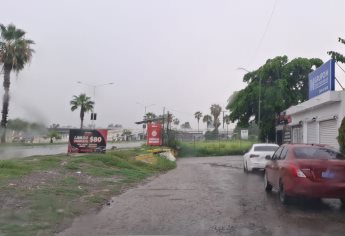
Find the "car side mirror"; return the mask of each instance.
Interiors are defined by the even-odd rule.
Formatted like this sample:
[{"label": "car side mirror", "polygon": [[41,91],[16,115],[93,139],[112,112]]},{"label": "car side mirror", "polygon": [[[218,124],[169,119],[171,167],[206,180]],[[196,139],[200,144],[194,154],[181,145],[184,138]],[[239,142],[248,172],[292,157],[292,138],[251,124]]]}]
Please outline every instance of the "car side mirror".
[{"label": "car side mirror", "polygon": [[271,160],[271,156],[270,155],[266,155],[265,158],[267,160]]}]

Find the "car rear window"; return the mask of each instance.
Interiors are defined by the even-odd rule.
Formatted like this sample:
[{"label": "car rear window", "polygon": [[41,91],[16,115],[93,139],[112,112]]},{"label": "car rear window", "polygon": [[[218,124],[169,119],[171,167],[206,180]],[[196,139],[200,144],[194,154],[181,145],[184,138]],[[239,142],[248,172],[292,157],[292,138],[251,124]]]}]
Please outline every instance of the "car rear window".
[{"label": "car rear window", "polygon": [[295,155],[297,159],[334,159],[345,160],[345,156],[340,153],[336,151],[329,148],[321,147],[296,147],[294,150]]},{"label": "car rear window", "polygon": [[254,149],[254,151],[263,152],[269,152],[267,151],[271,152],[275,152],[278,148],[277,146],[255,146]]}]

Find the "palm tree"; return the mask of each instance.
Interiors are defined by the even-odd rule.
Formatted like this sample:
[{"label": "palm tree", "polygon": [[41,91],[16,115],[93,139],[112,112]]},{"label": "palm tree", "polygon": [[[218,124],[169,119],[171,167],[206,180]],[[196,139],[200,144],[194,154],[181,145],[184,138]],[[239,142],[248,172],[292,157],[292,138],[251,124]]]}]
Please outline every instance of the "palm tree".
[{"label": "palm tree", "polygon": [[222,110],[221,106],[217,104],[213,104],[210,109],[211,110],[211,114],[213,117],[213,121],[214,129],[217,130],[220,125],[219,116]]},{"label": "palm tree", "polygon": [[209,128],[209,127],[212,122],[212,117],[210,115],[207,115],[203,116],[203,122],[207,124],[207,128]]},{"label": "palm tree", "polygon": [[0,63],[2,66],[2,70],[4,74],[4,80],[3,84],[4,90],[2,112],[1,127],[3,131],[1,135],[1,141],[3,144],[6,140],[6,131],[9,103],[10,74],[13,71],[17,73],[24,69],[25,65],[31,61],[32,55],[34,51],[31,47],[34,41],[25,38],[26,32],[20,29],[17,29],[15,25],[11,24],[6,27],[2,24],[0,24]]},{"label": "palm tree", "polygon": [[199,111],[197,111],[197,113],[196,111],[194,115],[197,120],[198,124],[198,133],[199,131],[199,121],[202,116],[202,113]]},{"label": "palm tree", "polygon": [[152,113],[153,112],[149,112],[145,114],[144,119],[145,120],[151,120],[156,118],[157,117],[156,114]]},{"label": "palm tree", "polygon": [[173,124],[177,126],[179,125],[180,121],[178,118],[174,118],[173,120]]},{"label": "palm tree", "polygon": [[80,128],[83,129],[84,114],[88,112],[93,110],[94,102],[90,100],[91,98],[86,96],[86,94],[81,94],[78,96],[74,95],[72,100],[70,102],[72,112],[80,107],[80,116],[81,124]]}]

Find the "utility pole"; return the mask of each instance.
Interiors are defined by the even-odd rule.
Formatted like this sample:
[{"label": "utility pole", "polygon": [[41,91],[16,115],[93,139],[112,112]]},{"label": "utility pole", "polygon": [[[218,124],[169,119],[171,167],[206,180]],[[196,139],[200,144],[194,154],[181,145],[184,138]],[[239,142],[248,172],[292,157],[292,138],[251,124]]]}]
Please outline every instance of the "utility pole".
[{"label": "utility pole", "polygon": [[95,114],[96,97],[96,88],[99,87],[108,85],[112,85],[114,84],[113,82],[102,84],[98,84],[96,85],[92,84],[88,84],[81,81],[77,81],[78,84],[81,84],[85,86],[92,87],[93,89],[93,96],[94,104],[91,117],[92,117],[92,125],[95,129],[96,112]]},{"label": "utility pole", "polygon": [[165,107],[163,107],[163,123],[162,121],[163,125],[162,139],[162,143],[164,146],[164,132],[165,120],[164,116],[165,118]]},{"label": "utility pole", "polygon": [[[262,78],[260,76],[259,78],[255,75],[254,79],[259,79],[259,93],[258,110],[258,138],[260,138],[261,128],[260,130],[261,118],[261,82]],[[240,67],[236,69],[241,70],[243,70],[247,72],[248,73],[253,73],[245,68],[241,67]]]}]

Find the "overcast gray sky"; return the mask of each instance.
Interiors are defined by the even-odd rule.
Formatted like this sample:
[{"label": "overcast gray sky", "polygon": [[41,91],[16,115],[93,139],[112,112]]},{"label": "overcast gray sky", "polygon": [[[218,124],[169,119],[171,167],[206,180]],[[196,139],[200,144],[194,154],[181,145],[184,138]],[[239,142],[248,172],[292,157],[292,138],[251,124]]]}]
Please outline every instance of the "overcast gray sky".
[{"label": "overcast gray sky", "polygon": [[[42,121],[47,124],[58,123],[62,125],[79,125],[79,112],[71,112],[69,102],[73,96],[84,92],[93,97],[93,89],[77,83],[77,81],[95,85],[113,82],[115,84],[96,88],[96,110],[98,114],[97,126],[106,126],[111,123],[118,123],[128,127],[138,127],[133,123],[141,119],[144,113],[144,106],[152,104],[147,110],[159,114],[165,107],[183,122],[189,121],[193,128],[197,127],[193,113],[200,110],[204,114],[209,113],[209,107],[215,103],[225,106],[227,98],[235,91],[245,87],[242,78],[244,72],[235,68],[242,67],[252,70],[263,64],[267,59],[281,55],[286,55],[291,59],[298,57],[318,57],[326,61],[329,57],[326,52],[332,50],[345,53],[344,46],[337,41],[339,36],[345,37],[345,0],[244,0],[240,1],[230,0],[69,0],[47,1],[43,0],[1,0],[0,24],[14,23],[17,27],[25,30],[28,37],[36,42],[33,60],[18,76],[12,75],[10,112],[9,119],[18,117],[35,121]],[[336,75],[345,86],[345,75],[337,68]],[[89,124],[89,114],[85,123]]]}]

